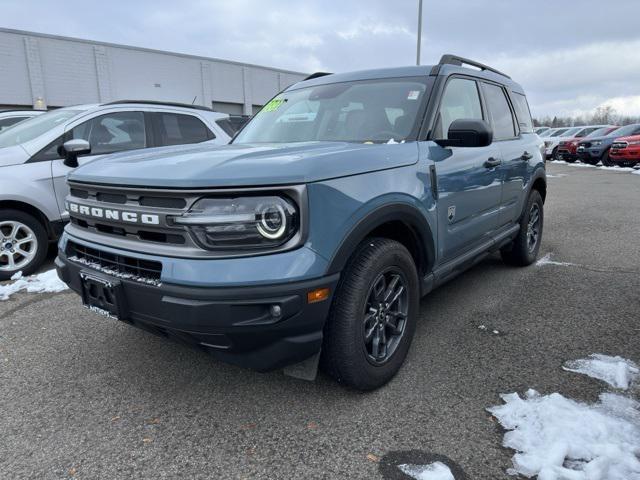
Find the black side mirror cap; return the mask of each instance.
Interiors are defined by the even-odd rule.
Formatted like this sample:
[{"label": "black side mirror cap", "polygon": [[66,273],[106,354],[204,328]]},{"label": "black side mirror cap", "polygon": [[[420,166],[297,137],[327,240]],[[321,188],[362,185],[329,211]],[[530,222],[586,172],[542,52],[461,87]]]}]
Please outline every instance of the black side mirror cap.
[{"label": "black side mirror cap", "polygon": [[452,122],[448,131],[448,139],[437,139],[433,141],[443,147],[457,146],[460,147],[482,147],[490,145],[493,140],[493,132],[491,127],[485,120],[477,119],[457,119]]},{"label": "black side mirror cap", "polygon": [[89,142],[83,139],[73,139],[65,142],[59,149],[59,154],[64,157],[64,164],[71,168],[76,168],[78,165],[77,157],[83,155],[91,154],[91,146]]}]

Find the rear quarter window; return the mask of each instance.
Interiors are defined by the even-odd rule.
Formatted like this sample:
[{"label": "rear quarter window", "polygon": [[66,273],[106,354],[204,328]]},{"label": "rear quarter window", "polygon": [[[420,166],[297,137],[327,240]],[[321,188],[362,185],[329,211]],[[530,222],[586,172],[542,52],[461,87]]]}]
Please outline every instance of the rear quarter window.
[{"label": "rear quarter window", "polygon": [[533,124],[526,96],[512,91],[512,98],[517,119],[520,129],[521,133],[533,133]]}]

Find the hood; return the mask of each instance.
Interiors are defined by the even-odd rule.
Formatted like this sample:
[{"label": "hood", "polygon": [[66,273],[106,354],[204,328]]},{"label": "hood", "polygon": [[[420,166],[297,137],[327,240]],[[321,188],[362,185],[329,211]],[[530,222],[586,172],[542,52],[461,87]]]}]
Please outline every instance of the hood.
[{"label": "hood", "polygon": [[417,142],[398,144],[359,144],[340,142],[306,142],[289,144],[226,145],[222,146],[202,145],[150,149],[142,151],[122,153],[100,158],[79,167],[69,174],[69,181],[148,187],[193,188],[298,184],[392,168],[416,163],[418,158]]},{"label": "hood", "polygon": [[631,136],[616,137],[615,140],[616,141],[636,142],[640,141],[640,135],[633,135]]},{"label": "hood", "polygon": [[616,139],[616,137],[604,136],[599,136],[597,137],[589,137],[583,138],[580,144],[585,143],[592,143],[596,141],[601,141],[604,145],[612,143]]},{"label": "hood", "polygon": [[30,157],[30,156],[21,145],[17,145],[1,148],[0,149],[0,167],[21,164],[27,161]]}]

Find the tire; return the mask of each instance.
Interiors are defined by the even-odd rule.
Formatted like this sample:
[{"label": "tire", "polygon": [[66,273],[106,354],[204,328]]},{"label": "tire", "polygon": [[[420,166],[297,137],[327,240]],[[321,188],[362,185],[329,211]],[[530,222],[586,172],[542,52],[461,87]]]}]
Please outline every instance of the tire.
[{"label": "tire", "polygon": [[616,163],[611,161],[609,157],[609,149],[607,149],[602,155],[600,159],[601,163],[602,161],[603,166],[611,167],[616,165]]},{"label": "tire", "polygon": [[570,158],[565,158],[565,161],[568,163],[575,163],[577,159],[573,157],[568,157]]},{"label": "tire", "polygon": [[559,160],[557,156],[557,147],[555,147],[552,151],[551,157],[553,161],[557,161]]},{"label": "tire", "polygon": [[[527,266],[533,263],[537,258],[542,238],[544,219],[544,207],[541,195],[537,190],[532,190],[529,196],[525,210],[520,221],[520,229],[517,236],[511,244],[501,249],[501,255],[506,264],[518,266]],[[531,240],[529,227],[532,220],[534,212],[538,212],[537,219],[531,227],[536,232],[535,241],[532,245]]]},{"label": "tire", "polygon": [[[364,241],[353,255],[344,271],[335,295],[324,332],[324,338],[321,359],[321,367],[338,382],[361,391],[369,391],[379,388],[391,380],[399,370],[407,355],[415,330],[419,306],[419,279],[414,261],[408,250],[399,242],[383,238],[371,238]],[[397,300],[390,303],[389,308],[379,308],[379,299],[390,292],[392,297],[398,296]],[[381,291],[382,295],[377,297],[376,291]],[[403,287],[402,293],[397,293]]]},{"label": "tire", "polygon": [[0,280],[8,280],[16,273],[20,271],[25,275],[29,275],[35,272],[42,264],[46,257],[48,249],[48,237],[45,228],[39,220],[27,213],[18,210],[8,209],[0,209]]}]

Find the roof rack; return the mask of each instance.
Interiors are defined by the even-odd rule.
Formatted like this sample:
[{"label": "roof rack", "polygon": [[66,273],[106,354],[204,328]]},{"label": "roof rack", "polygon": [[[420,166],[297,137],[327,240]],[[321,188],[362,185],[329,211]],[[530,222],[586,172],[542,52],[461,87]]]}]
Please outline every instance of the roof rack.
[{"label": "roof rack", "polygon": [[327,72],[316,72],[312,74],[311,74],[302,80],[304,81],[313,79],[329,75],[331,75],[331,73]]},{"label": "roof rack", "polygon": [[475,61],[458,56],[450,54],[444,54],[441,58],[437,67],[444,65],[453,65],[458,66],[469,65],[478,68],[483,71],[489,71],[505,77],[509,79],[512,78],[500,71],[491,67]]},{"label": "roof rack", "polygon": [[175,102],[170,102],[147,100],[120,100],[101,104],[104,105],[116,105],[133,103],[140,104],[156,105],[165,106],[172,106],[185,108],[189,108],[199,110],[209,111],[213,111],[212,109],[205,106]]}]

